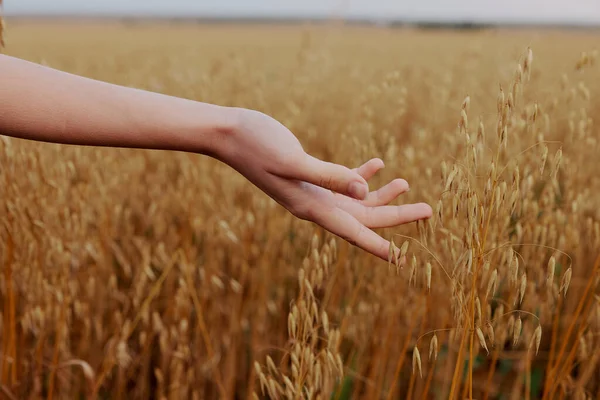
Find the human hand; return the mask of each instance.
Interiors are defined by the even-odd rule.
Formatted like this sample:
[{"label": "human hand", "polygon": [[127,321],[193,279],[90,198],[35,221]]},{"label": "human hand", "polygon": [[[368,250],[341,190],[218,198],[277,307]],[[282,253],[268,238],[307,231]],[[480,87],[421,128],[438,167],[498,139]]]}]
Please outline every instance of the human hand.
[{"label": "human hand", "polygon": [[378,190],[369,192],[367,181],[385,166],[383,161],[375,157],[356,169],[320,160],[306,153],[293,133],[275,119],[257,111],[241,110],[236,129],[225,141],[219,158],[243,175],[259,188],[298,218],[316,223],[330,232],[387,262],[390,243],[372,230],[376,228],[391,227],[430,218],[432,214],[432,208],[424,203],[395,206],[387,204],[410,189],[404,179],[395,179]]},{"label": "human hand", "polygon": [[[369,194],[367,181],[384,165],[380,159],[373,159],[356,169],[322,161],[306,153],[297,139],[285,126],[263,113],[244,109],[224,107],[102,82],[63,72],[12,57],[0,55],[0,103],[11,105],[0,109],[0,134],[32,140],[66,144],[188,151],[213,156],[231,166],[298,218],[314,222],[351,243],[387,261],[390,243],[370,229],[390,227],[431,217],[432,211],[428,204],[387,205],[408,189],[406,181],[397,179]],[[64,89],[56,92],[56,85]]]}]

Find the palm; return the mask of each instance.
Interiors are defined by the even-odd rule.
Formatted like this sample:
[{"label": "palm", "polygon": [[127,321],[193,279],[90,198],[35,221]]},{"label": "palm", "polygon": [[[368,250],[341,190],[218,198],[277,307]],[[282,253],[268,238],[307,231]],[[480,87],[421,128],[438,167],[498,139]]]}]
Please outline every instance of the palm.
[{"label": "palm", "polygon": [[244,113],[241,133],[236,135],[229,153],[224,157],[225,161],[298,218],[313,222],[353,244],[387,261],[390,243],[371,229],[396,226],[428,218],[432,215],[431,207],[423,203],[392,206],[388,204],[408,189],[408,183],[402,179],[396,179],[376,191],[368,193],[368,182],[384,165],[380,159],[373,159],[353,170],[344,166],[320,160],[306,153],[293,133],[271,117],[261,113]]},{"label": "palm", "polygon": [[[378,190],[370,192],[364,200],[357,200],[342,194],[336,193],[319,186],[310,183],[298,181],[294,183],[298,189],[296,201],[305,203],[306,215],[297,215],[303,219],[312,221],[349,242],[377,256],[383,260],[387,260],[390,243],[371,230],[378,228],[391,227],[429,218],[432,212],[429,205],[421,203],[396,206],[387,205],[402,194],[409,190],[408,183],[402,179],[395,179]],[[372,159],[360,167],[354,170],[367,180],[373,177],[384,165],[380,159]]]}]

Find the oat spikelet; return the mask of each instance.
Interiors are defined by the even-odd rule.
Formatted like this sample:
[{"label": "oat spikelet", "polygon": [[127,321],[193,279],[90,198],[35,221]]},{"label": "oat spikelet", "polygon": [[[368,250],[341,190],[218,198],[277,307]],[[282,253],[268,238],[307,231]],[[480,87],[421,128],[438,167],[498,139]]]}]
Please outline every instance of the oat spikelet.
[{"label": "oat spikelet", "polygon": [[488,273],[491,263],[490,260],[486,260],[483,266],[483,273],[486,274]]},{"label": "oat spikelet", "polygon": [[551,256],[549,261],[548,264],[548,270],[546,282],[548,288],[551,289],[554,280],[555,268],[555,260],[554,256]]},{"label": "oat spikelet", "polygon": [[518,344],[521,332],[522,326],[522,321],[520,315],[519,315],[515,322],[513,330],[513,346],[515,346]]},{"label": "oat spikelet", "polygon": [[477,139],[482,142],[485,140],[485,130],[484,126],[483,121],[480,120],[480,121],[477,134]]},{"label": "oat spikelet", "polygon": [[511,278],[514,283],[518,283],[517,282],[519,267],[519,260],[517,256],[517,255],[514,256],[513,267],[513,273]]},{"label": "oat spikelet", "polygon": [[290,313],[288,316],[288,333],[291,338],[295,338],[296,336],[296,321],[293,313]]},{"label": "oat spikelet", "polygon": [[488,298],[491,293],[492,298],[493,297],[496,289],[496,285],[498,273],[497,269],[494,269],[489,280],[486,292],[486,299]]},{"label": "oat spikelet", "polygon": [[462,110],[461,111],[461,121],[460,119],[459,127],[466,132],[468,129],[468,119],[467,114],[464,109]]},{"label": "oat spikelet", "polygon": [[507,334],[510,335],[514,332],[515,320],[514,316],[515,315],[511,314],[508,321],[507,326]]},{"label": "oat spikelet", "polygon": [[283,376],[284,383],[286,388],[286,394],[288,398],[293,398],[293,394],[296,392],[294,386],[288,376]]},{"label": "oat spikelet", "polygon": [[459,196],[455,195],[454,194],[452,201],[452,218],[454,219],[458,215],[459,209]]},{"label": "oat spikelet", "polygon": [[311,248],[315,250],[318,249],[319,243],[319,238],[318,234],[314,233],[311,239]]},{"label": "oat spikelet", "polygon": [[521,304],[523,301],[524,296],[526,291],[527,285],[527,278],[526,273],[523,273],[521,277],[521,279],[519,291],[519,303]]},{"label": "oat spikelet", "polygon": [[415,283],[416,285],[416,271],[417,261],[416,256],[413,255],[411,259],[411,266],[409,274],[409,286],[412,282],[414,276]]},{"label": "oat spikelet", "polygon": [[546,162],[548,154],[548,147],[546,146],[544,146],[542,154],[542,157],[540,169],[540,174],[543,174],[544,169]]},{"label": "oat spikelet", "polygon": [[489,356],[489,351],[486,343],[485,338],[482,331],[480,327],[477,327],[476,329],[476,333],[479,340],[480,344],[486,351]]},{"label": "oat spikelet", "polygon": [[412,363],[413,375],[418,367],[419,376],[422,378],[422,371],[421,358],[420,353],[417,346],[415,346],[413,350],[413,354]]},{"label": "oat spikelet", "polygon": [[434,361],[437,360],[438,350],[438,339],[436,334],[434,334],[430,342],[429,353],[429,358],[431,361],[432,357]]},{"label": "oat spikelet", "polygon": [[89,382],[93,382],[94,380],[96,375],[92,367],[86,362],[82,360],[72,360],[61,363],[59,367],[71,366],[72,365],[81,367],[84,376]]},{"label": "oat spikelet", "polygon": [[440,222],[442,222],[443,218],[442,219],[443,211],[443,204],[441,199],[439,199],[436,208],[436,214]]},{"label": "oat spikelet", "polygon": [[445,161],[442,161],[441,166],[441,173],[442,181],[446,182],[445,181],[447,177],[448,170],[447,165]]},{"label": "oat spikelet", "polygon": [[332,237],[330,240],[330,243],[329,243],[332,256],[333,256],[333,260],[335,260],[337,255],[337,246],[335,238]]},{"label": "oat spikelet", "polygon": [[486,329],[488,337],[493,346],[495,342],[495,335],[493,326],[491,322],[487,320],[486,325]]},{"label": "oat spikelet", "polygon": [[257,375],[259,375],[259,376],[263,374],[262,371],[262,369],[258,361],[254,361],[254,367]]},{"label": "oat spikelet", "polygon": [[553,179],[556,179],[556,176],[560,167],[560,166],[562,159],[562,147],[561,149],[560,147],[555,156],[554,171],[553,169],[552,175]]},{"label": "oat spikelet", "polygon": [[458,172],[456,166],[454,166],[447,179],[445,186],[445,191],[448,191],[452,185],[456,176]]},{"label": "oat spikelet", "polygon": [[562,278],[559,293],[563,293],[564,297],[566,297],[567,293],[570,283],[572,275],[572,269],[570,266],[565,272]]},{"label": "oat spikelet", "polygon": [[327,312],[323,311],[321,316],[322,324],[324,330],[327,334],[329,331],[329,324]]},{"label": "oat spikelet", "polygon": [[269,384],[265,375],[263,374],[259,374],[259,380],[262,394],[265,395],[269,390]]},{"label": "oat spikelet", "polygon": [[396,261],[398,259],[397,254],[397,248],[394,242],[393,237],[390,241],[389,249],[388,254],[388,267],[390,267],[393,261],[396,265],[398,265]]},{"label": "oat spikelet", "polygon": [[427,290],[429,291],[431,288],[431,281],[432,267],[430,262],[429,261],[426,265],[426,282]]},{"label": "oat spikelet", "polygon": [[578,356],[579,360],[583,360],[587,359],[588,355],[588,351],[587,346],[586,339],[584,336],[580,336],[582,337],[579,337],[579,341]]},{"label": "oat spikelet", "polygon": [[467,95],[465,99],[463,101],[461,108],[467,112],[469,111],[470,103],[470,96]]},{"label": "oat spikelet", "polygon": [[266,357],[267,362],[267,366],[270,373],[276,376],[278,376],[279,372],[273,361],[271,357],[267,355],[267,359]]},{"label": "oat spikelet", "polygon": [[539,348],[541,341],[542,333],[542,329],[541,325],[538,325],[534,332],[530,345],[530,348],[534,346],[535,346],[536,352],[536,357],[538,354]]},{"label": "oat spikelet", "polygon": [[214,286],[220,290],[223,290],[225,286],[224,285],[222,281],[218,276],[214,275],[211,278],[211,282]]},{"label": "oat spikelet", "polygon": [[409,241],[407,239],[403,244],[401,248],[400,255],[399,257],[401,258],[406,256],[408,249],[409,245]]},{"label": "oat spikelet", "polygon": [[533,59],[533,53],[531,48],[529,46],[527,49],[527,54],[524,64],[525,73],[530,71]]},{"label": "oat spikelet", "polygon": [[241,284],[236,280],[235,279],[231,279],[230,282],[230,286],[233,292],[237,294],[243,293],[242,292],[243,288]]}]

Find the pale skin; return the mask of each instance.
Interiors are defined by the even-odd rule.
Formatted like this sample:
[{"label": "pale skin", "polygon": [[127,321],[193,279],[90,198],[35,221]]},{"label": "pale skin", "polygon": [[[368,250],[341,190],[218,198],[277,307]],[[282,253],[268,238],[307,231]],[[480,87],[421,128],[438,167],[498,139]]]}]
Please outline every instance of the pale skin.
[{"label": "pale skin", "polygon": [[392,227],[430,218],[433,210],[425,203],[389,205],[399,196],[409,190],[408,182],[396,178],[376,191],[369,191],[368,182],[384,165],[382,160],[374,158],[354,169],[320,160],[307,153],[293,133],[275,119],[258,111],[220,106],[107,83],[71,74],[5,55],[0,55],[0,134],[23,139],[63,144],[184,151],[210,156],[229,165],[298,218],[316,223],[337,236],[387,262],[390,242],[373,231],[377,228]]}]

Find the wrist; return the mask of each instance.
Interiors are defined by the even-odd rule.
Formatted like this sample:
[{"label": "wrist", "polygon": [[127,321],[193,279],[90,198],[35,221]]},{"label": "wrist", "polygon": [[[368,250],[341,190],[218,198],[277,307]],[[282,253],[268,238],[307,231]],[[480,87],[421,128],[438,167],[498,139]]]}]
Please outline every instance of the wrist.
[{"label": "wrist", "polygon": [[236,155],[237,148],[236,143],[239,143],[241,136],[246,134],[248,125],[252,123],[253,114],[257,113],[257,111],[240,107],[234,107],[207,105],[213,108],[211,112],[213,116],[209,132],[201,135],[203,144],[200,152],[226,163],[229,163]]},{"label": "wrist", "polygon": [[176,149],[206,155],[222,161],[231,147],[232,139],[241,124],[239,121],[241,109],[188,100],[179,105],[179,117],[175,119],[177,126],[170,129],[171,133],[175,135],[171,140],[179,144]]}]

